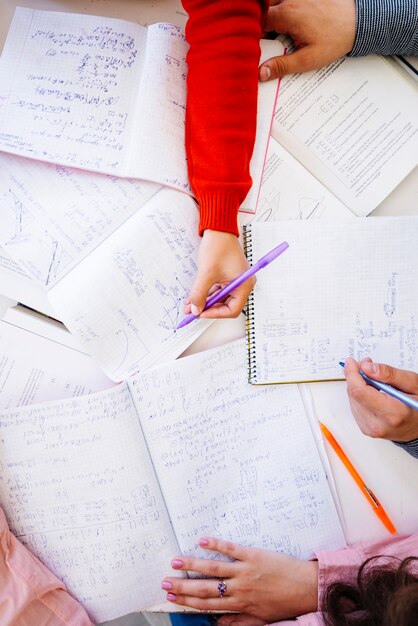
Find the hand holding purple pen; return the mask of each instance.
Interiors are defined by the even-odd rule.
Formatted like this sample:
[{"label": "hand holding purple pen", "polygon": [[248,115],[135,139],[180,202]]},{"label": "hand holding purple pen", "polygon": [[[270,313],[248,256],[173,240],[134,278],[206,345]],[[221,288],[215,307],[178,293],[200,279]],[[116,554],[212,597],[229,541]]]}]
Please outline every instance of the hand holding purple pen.
[{"label": "hand holding purple pen", "polygon": [[[265,267],[284,252],[289,247],[288,243],[284,241],[257,261],[255,264],[242,274],[232,281],[225,287],[209,297],[203,310],[205,310],[220,302],[235,289],[261,269]],[[177,329],[182,328],[199,317],[189,313],[177,326]]]}]

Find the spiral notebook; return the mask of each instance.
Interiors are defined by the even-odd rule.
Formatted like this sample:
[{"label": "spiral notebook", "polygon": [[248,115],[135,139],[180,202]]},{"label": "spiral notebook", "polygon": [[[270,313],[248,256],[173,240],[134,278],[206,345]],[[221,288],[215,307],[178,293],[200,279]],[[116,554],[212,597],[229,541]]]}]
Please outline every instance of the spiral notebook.
[{"label": "spiral notebook", "polygon": [[244,240],[247,258],[251,264],[285,239],[290,244],[287,252],[257,274],[257,282],[249,299],[247,321],[249,381],[254,384],[303,382],[342,379],[344,375],[338,362],[351,355],[358,360],[368,356],[379,362],[386,362],[401,368],[414,370],[418,369],[418,216],[402,217],[379,217],[330,220],[282,221],[265,223],[255,222],[245,227]]}]

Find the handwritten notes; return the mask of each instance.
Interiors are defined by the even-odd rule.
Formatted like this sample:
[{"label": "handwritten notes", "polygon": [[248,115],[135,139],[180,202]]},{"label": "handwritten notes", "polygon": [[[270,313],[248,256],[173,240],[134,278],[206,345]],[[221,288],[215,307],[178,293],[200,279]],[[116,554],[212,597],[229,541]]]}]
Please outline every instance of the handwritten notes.
[{"label": "handwritten notes", "polygon": [[48,288],[88,254],[160,189],[158,184],[71,169],[64,166],[48,164],[0,152],[0,212],[2,227],[0,235],[0,245],[14,260],[17,265],[12,269],[18,273],[25,273],[35,282]]},{"label": "handwritten notes", "polygon": [[[71,167],[125,177],[149,180],[189,193],[185,145],[186,80],[187,72],[186,57],[188,46],[182,29],[172,24],[158,23],[145,28],[135,23],[109,18],[17,8],[0,62],[0,150],[15,154]],[[259,116],[255,146],[250,168],[254,186],[243,204],[246,211],[255,212],[278,84],[271,82],[260,86],[258,97]],[[265,57],[273,55],[273,42],[267,41],[262,44]]]},{"label": "handwritten notes", "polygon": [[190,193],[184,147],[186,54],[188,48],[182,29],[171,24],[158,24],[145,28],[137,24],[115,19],[85,15],[48,12],[17,8],[0,64],[0,147],[5,151],[63,165],[115,175],[152,180]]},{"label": "handwritten notes", "polygon": [[137,24],[88,15],[80,16],[62,13],[40,12],[18,7],[6,43],[0,66],[2,105],[0,111],[2,120],[0,143],[3,149],[22,155],[81,168],[118,174],[123,170],[123,156],[132,141],[132,121],[146,46],[147,30]]},{"label": "handwritten notes", "polygon": [[79,599],[95,622],[100,622],[162,600],[160,588],[161,576],[168,572],[170,560],[178,550],[128,389],[125,385],[101,393],[71,400],[31,406],[0,413],[1,440],[0,445],[0,497],[12,530],[46,565],[61,578],[75,597]]},{"label": "handwritten notes", "polygon": [[247,545],[282,551],[303,558],[311,555],[313,548],[344,545],[344,539],[327,485],[325,476],[297,387],[282,386],[259,388],[247,384],[245,341],[241,341],[179,360],[175,366],[167,365],[139,374],[131,383],[131,388],[160,484],[182,552],[202,556],[198,543],[199,536],[214,535]]},{"label": "handwritten notes", "polygon": [[192,286],[197,269],[197,249],[200,241],[197,233],[198,213],[194,202],[188,195],[164,188],[95,250],[51,289],[49,295],[52,305],[71,332],[77,335],[89,354],[97,360],[107,375],[114,380],[122,380],[144,368],[177,356],[211,324],[206,320],[197,321],[176,333],[176,328],[183,315],[184,300]]},{"label": "handwritten notes", "polygon": [[313,549],[344,545],[344,539],[297,386],[256,388],[246,383],[246,341],[241,341],[169,363],[141,374],[112,389],[88,396],[0,411],[0,498],[13,532],[59,576],[97,622],[161,602],[160,578],[169,573],[170,559],[180,552],[203,555],[196,545],[200,534],[213,534],[245,544],[268,548],[303,557],[310,555]]},{"label": "handwritten notes", "polygon": [[418,263],[416,240],[418,221],[416,217],[375,217],[340,221],[320,220],[256,223],[250,225],[248,238],[255,259],[261,256],[284,238],[289,242],[289,255],[269,267],[261,274],[251,297],[252,317],[249,330],[251,348],[250,377],[253,383],[302,381],[342,378],[342,372],[338,362],[350,355],[359,360],[367,356],[402,368],[415,370],[418,366],[417,331],[418,294],[415,274],[410,270]]}]

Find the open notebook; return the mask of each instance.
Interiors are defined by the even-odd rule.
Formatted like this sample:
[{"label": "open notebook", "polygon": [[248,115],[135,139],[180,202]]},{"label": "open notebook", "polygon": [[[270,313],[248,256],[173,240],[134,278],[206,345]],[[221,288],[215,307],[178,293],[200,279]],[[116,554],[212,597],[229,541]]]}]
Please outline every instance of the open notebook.
[{"label": "open notebook", "polygon": [[311,556],[313,549],[331,549],[346,544],[309,423],[297,386],[254,387],[247,383],[245,339],[233,343],[169,363],[131,378],[128,382],[98,394],[1,411],[2,434],[0,448],[3,470],[0,477],[0,497],[13,533],[65,582],[72,594],[81,601],[94,621],[101,621],[161,602],[165,597],[160,587],[162,577],[171,574],[170,560],[180,553],[214,558],[197,547],[199,536],[218,536],[241,544],[285,552],[302,559]]},{"label": "open notebook", "polygon": [[344,378],[339,362],[349,355],[361,360],[365,355],[401,368],[415,370],[418,366],[417,336],[418,328],[418,284],[417,280],[418,252],[417,240],[418,217],[380,217],[331,220],[327,219],[262,223],[253,223],[245,228],[245,241],[250,264],[284,240],[288,240],[289,248],[284,255],[260,272],[248,306],[249,380],[254,384],[311,381]]},{"label": "open notebook", "polygon": [[[190,193],[185,150],[186,65],[187,43],[181,27],[165,23],[152,24],[147,29],[135,22],[82,14],[41,11],[20,7],[16,10],[0,62],[0,150],[52,163],[119,176],[149,180]],[[253,186],[242,206],[248,211],[255,212],[278,85],[275,81],[259,85],[257,132],[256,143],[250,169]],[[271,41],[262,41],[262,59],[274,56],[275,44]]]}]

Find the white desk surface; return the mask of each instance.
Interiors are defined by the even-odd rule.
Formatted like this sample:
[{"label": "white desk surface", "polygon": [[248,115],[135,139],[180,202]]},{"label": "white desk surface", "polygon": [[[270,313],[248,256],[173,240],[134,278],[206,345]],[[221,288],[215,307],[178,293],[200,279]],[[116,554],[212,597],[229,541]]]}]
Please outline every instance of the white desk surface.
[{"label": "white desk surface", "polygon": [[[418,532],[418,462],[390,442],[372,440],[362,435],[351,414],[345,392],[345,383],[316,383],[308,386],[312,394],[316,413],[335,433],[366,480],[379,498],[397,527],[400,533]],[[0,50],[3,45],[16,5],[42,9],[105,15],[136,21],[144,25],[159,21],[168,21],[183,26],[187,18],[179,0],[66,0],[0,0]],[[374,540],[387,536],[387,532],[381,524],[343,466],[331,451],[329,457],[346,529],[346,538],[349,543],[360,540]],[[381,204],[373,213],[377,215],[401,215],[418,213],[418,174],[416,170],[410,174]],[[218,321],[190,347],[187,353],[203,350],[244,335],[244,321],[242,317],[235,320]],[[12,301],[0,296],[0,318],[13,301],[19,299],[19,283],[15,278],[11,284],[0,282],[0,293],[6,294]],[[42,294],[35,294],[39,299],[40,309],[49,311]]]}]

